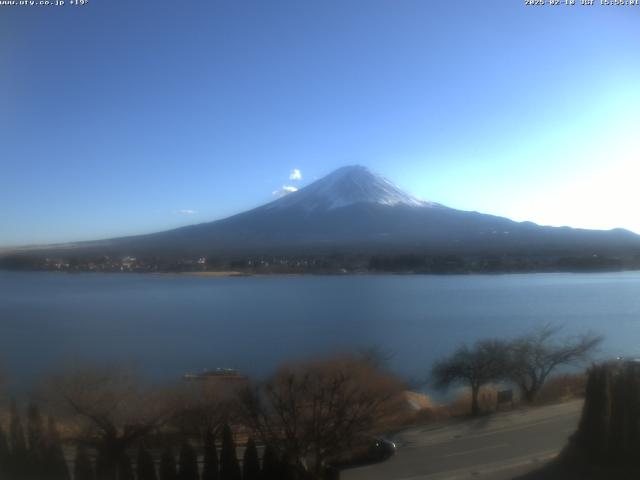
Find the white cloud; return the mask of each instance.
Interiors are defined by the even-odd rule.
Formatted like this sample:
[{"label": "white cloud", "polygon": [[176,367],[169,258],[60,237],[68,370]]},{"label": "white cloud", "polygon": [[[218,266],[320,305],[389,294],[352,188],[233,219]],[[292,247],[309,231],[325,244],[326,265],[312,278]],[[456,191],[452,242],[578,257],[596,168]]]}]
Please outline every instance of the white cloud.
[{"label": "white cloud", "polygon": [[290,180],[301,180],[302,178],[302,174],[300,170],[296,168],[296,169],[291,170],[289,177]]},{"label": "white cloud", "polygon": [[273,195],[278,197],[279,198],[294,192],[298,190],[296,187],[288,185],[283,185],[281,188],[272,192]]},{"label": "white cloud", "polygon": [[197,213],[195,210],[189,209],[183,209],[176,212],[180,215],[187,215],[185,216],[193,215]]}]

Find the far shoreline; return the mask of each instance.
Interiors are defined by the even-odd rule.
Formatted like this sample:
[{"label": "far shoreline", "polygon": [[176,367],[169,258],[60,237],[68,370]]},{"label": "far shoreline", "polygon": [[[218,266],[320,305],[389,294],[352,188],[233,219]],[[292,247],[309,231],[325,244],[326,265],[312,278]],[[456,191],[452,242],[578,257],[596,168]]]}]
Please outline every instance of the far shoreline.
[{"label": "far shoreline", "polygon": [[542,270],[520,271],[493,271],[489,272],[473,271],[430,272],[392,271],[335,271],[313,272],[247,272],[228,270],[230,271],[185,271],[181,272],[175,271],[104,271],[78,270],[80,271],[36,269],[32,270],[24,269],[4,269],[0,268],[0,272],[15,273],[52,273],[73,275],[77,274],[118,275],[170,276],[177,277],[220,278],[263,277],[294,277],[321,276],[342,277],[365,276],[455,276],[461,277],[468,276],[483,276],[490,277],[512,275],[568,274],[576,275],[591,274],[640,273],[640,269],[604,270]]}]

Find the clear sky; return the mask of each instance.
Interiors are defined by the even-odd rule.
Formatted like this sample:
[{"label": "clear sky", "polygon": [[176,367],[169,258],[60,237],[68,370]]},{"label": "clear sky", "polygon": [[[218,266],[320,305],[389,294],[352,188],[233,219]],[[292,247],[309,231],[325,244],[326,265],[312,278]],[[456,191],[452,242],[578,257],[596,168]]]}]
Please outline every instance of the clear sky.
[{"label": "clear sky", "polygon": [[269,201],[285,186],[300,187],[340,166],[357,163],[370,167],[419,197],[461,209],[476,210],[544,224],[599,228],[625,227],[640,232],[640,157],[640,6],[525,6],[524,1],[328,0],[183,0],[179,1],[91,0],[85,6],[70,6],[0,6],[0,246],[91,239],[147,232],[220,218]]}]

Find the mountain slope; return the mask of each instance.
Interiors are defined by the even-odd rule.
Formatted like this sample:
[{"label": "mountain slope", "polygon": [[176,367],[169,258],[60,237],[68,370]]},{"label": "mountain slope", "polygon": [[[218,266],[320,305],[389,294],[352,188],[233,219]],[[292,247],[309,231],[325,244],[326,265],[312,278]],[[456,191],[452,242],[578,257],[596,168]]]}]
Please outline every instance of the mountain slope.
[{"label": "mountain slope", "polygon": [[154,256],[204,256],[248,254],[351,253],[384,253],[388,252],[442,254],[454,253],[471,254],[507,253],[531,255],[573,254],[578,255],[629,253],[640,249],[640,236],[624,230],[599,231],[539,226],[529,222],[518,223],[502,217],[453,209],[436,203],[420,200],[403,191],[392,183],[359,165],[341,168],[300,190],[255,209],[220,220],[147,235],[81,243],[59,249],[58,253]]},{"label": "mountain slope", "polygon": [[366,168],[358,165],[343,167],[302,189],[270,203],[264,206],[261,210],[287,209],[291,208],[307,212],[320,211],[326,211],[361,203],[373,204],[389,206],[404,206],[417,207],[438,205],[428,202],[422,201],[405,192],[385,178],[374,174]]}]

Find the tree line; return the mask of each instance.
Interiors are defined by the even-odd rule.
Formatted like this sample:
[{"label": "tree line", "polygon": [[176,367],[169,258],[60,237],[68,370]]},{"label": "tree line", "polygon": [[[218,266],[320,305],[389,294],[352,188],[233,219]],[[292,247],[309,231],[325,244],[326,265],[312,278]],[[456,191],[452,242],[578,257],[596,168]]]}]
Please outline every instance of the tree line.
[{"label": "tree line", "polygon": [[[325,480],[338,477],[334,465],[340,464],[369,438],[386,428],[388,420],[399,411],[405,385],[385,369],[379,355],[369,353],[342,355],[283,365],[265,381],[237,383],[224,377],[162,386],[148,384],[131,370],[112,367],[76,366],[50,378],[36,396],[49,415],[45,418],[34,403],[26,409],[26,430],[16,403],[12,401],[6,426],[0,419],[0,477],[12,480],[213,480],[283,479],[288,480]],[[471,414],[480,414],[478,395],[481,387],[492,382],[507,381],[519,387],[524,402],[533,402],[551,373],[560,366],[584,361],[602,341],[601,337],[590,333],[571,338],[559,338],[557,328],[546,326],[511,340],[487,339],[460,348],[434,365],[431,372],[434,385],[443,389],[458,383],[471,389]],[[244,446],[242,455],[237,455],[236,442]]]},{"label": "tree line", "polygon": [[435,363],[430,374],[435,388],[446,389],[455,384],[469,386],[471,393],[471,415],[480,415],[479,393],[482,386],[495,382],[508,382],[516,385],[520,392],[520,398],[527,403],[534,403],[550,374],[560,366],[581,363],[588,359],[603,340],[602,336],[592,333],[583,334],[576,337],[558,338],[559,328],[549,324],[509,341],[495,338],[480,340],[471,346],[463,345],[449,356]]},{"label": "tree line", "polygon": [[[398,380],[365,355],[337,355],[332,357],[283,366],[265,381],[237,384],[223,378],[161,386],[147,384],[132,371],[113,367],[79,366],[51,378],[35,396],[58,420],[59,428],[51,416],[45,422],[34,404],[28,405],[25,430],[16,402],[11,403],[8,427],[0,429],[0,478],[12,480],[286,480],[330,480],[340,476],[332,464],[346,454],[364,438],[370,438],[385,418],[395,410],[393,403],[404,387]],[[237,452],[236,441],[244,447]]]},{"label": "tree line", "polygon": [[570,436],[567,444],[555,459],[530,474],[520,477],[525,479],[640,479],[640,458],[637,453],[640,440],[640,362],[638,358],[619,358],[592,365],[587,372],[584,403],[577,431]]},{"label": "tree line", "polygon": [[111,257],[104,255],[69,256],[53,259],[33,254],[23,253],[0,256],[0,269],[23,271],[45,270],[79,272],[88,271],[111,272],[129,271],[142,273],[149,272],[168,272],[235,271],[247,273],[333,273],[356,272],[389,273],[448,274],[520,272],[553,272],[560,271],[579,272],[636,270],[640,268],[640,255],[633,251],[623,255],[603,252],[596,253],[589,251],[566,255],[552,254],[532,255],[525,252],[513,252],[505,254],[403,253],[369,254],[365,252],[315,253],[280,255],[260,255],[226,256],[201,254],[183,257],[169,256],[138,256],[134,262],[123,262],[119,256]]},{"label": "tree line", "polygon": [[227,424],[222,429],[222,441],[219,455],[214,434],[207,434],[200,454],[189,440],[183,440],[177,456],[172,445],[167,445],[156,459],[143,442],[138,445],[135,460],[125,451],[121,452],[115,462],[110,461],[106,443],[96,449],[94,455],[85,443],[77,443],[71,469],[64,455],[62,443],[54,420],[49,416],[46,429],[37,406],[32,404],[28,406],[26,435],[16,405],[12,401],[10,416],[10,429],[7,435],[0,426],[0,478],[12,480],[113,480],[283,480],[295,478],[283,458],[270,445],[265,448],[261,461],[255,441],[251,437],[247,440],[242,461],[238,460],[235,443],[231,429]]},{"label": "tree line", "polygon": [[592,465],[600,467],[617,469],[618,473],[610,471],[606,478],[623,478],[622,472],[628,469],[635,474],[629,475],[628,470],[624,478],[638,478],[640,474],[640,458],[637,453],[640,436],[640,364],[638,359],[620,359],[593,366],[589,369],[585,395],[585,402],[577,431],[570,439],[570,444],[563,454],[563,461],[576,465]]},{"label": "tree line", "polygon": [[13,480],[48,478],[55,480],[65,480],[69,478],[67,467],[56,423],[53,417],[48,417],[45,421],[36,405],[29,405],[27,412],[26,433],[15,401],[12,401],[10,406],[8,431],[7,433],[0,423],[0,478],[5,478]]}]

